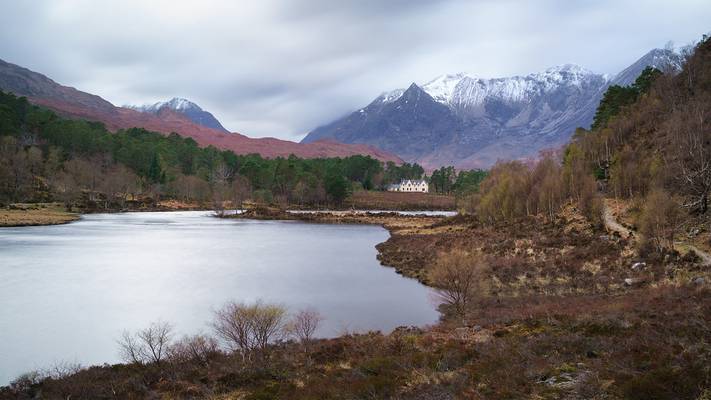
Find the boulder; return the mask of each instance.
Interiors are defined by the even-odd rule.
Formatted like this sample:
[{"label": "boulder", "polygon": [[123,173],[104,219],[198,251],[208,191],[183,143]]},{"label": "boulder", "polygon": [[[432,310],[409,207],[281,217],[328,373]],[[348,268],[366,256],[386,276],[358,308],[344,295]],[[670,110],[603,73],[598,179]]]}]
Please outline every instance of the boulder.
[{"label": "boulder", "polygon": [[638,286],[646,282],[646,280],[642,278],[627,278],[625,279],[624,280],[624,285],[629,287],[634,286]]},{"label": "boulder", "polygon": [[645,262],[635,262],[631,267],[632,270],[635,271],[641,271],[645,269],[647,265]]}]

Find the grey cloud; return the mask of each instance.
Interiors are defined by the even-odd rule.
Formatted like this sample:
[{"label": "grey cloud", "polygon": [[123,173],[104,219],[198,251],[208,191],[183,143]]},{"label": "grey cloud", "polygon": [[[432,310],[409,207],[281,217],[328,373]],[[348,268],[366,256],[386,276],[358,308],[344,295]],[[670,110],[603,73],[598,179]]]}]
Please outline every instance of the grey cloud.
[{"label": "grey cloud", "polygon": [[708,29],[711,11],[705,0],[663,1],[553,1],[378,0],[342,1],[316,0],[263,0],[259,2],[207,1],[197,3],[161,0],[146,2],[135,0],[97,2],[88,0],[23,2],[0,0],[0,57],[46,74],[55,80],[101,96],[116,104],[153,102],[175,96],[188,97],[216,115],[228,129],[251,135],[297,139],[309,130],[364,105],[380,92],[431,79],[440,74],[465,71],[483,76],[502,76],[526,73],[571,61],[598,72],[615,73],[653,47],[663,46],[670,39],[682,44],[695,40]]}]

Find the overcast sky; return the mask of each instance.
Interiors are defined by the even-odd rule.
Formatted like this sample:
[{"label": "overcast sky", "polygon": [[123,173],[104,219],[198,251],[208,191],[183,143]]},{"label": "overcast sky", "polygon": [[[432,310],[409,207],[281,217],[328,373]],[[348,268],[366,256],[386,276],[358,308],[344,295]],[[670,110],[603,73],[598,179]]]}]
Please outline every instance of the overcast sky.
[{"label": "overcast sky", "polygon": [[252,136],[271,136],[298,141],[308,131],[369,103],[380,92],[427,81],[444,73],[468,72],[483,77],[497,77],[536,72],[557,64],[575,63],[599,73],[616,73],[653,48],[672,41],[678,46],[690,43],[711,30],[711,3],[707,0],[644,1],[636,0],[557,1],[365,0],[300,0],[202,1],[30,1],[0,0],[0,58],[42,73],[60,83],[101,96],[117,105],[150,103],[175,97],[186,97],[212,112],[228,129]]}]

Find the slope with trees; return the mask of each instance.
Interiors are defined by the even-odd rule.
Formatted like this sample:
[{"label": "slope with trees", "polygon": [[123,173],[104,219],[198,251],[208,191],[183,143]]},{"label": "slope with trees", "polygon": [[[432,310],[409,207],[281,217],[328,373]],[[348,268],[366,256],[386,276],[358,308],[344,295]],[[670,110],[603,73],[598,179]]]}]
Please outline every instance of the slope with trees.
[{"label": "slope with trees", "polygon": [[78,205],[84,208],[108,209],[125,208],[137,199],[154,202],[163,197],[201,204],[212,203],[217,207],[227,201],[240,204],[249,199],[271,203],[305,205],[339,205],[355,190],[376,190],[403,179],[417,179],[423,177],[425,171],[417,164],[384,163],[368,156],[304,159],[293,156],[267,159],[256,154],[240,155],[210,146],[201,148],[193,139],[173,134],[166,136],[140,128],[133,128],[111,133],[101,123],[63,119],[50,111],[30,104],[26,99],[0,92],[0,202],[5,204],[15,202],[63,201],[67,206]]}]

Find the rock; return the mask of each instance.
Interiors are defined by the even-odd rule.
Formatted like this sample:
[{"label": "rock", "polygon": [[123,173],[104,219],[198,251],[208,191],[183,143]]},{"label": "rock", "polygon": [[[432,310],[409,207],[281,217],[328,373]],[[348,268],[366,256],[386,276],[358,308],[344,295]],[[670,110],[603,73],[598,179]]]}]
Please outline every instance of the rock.
[{"label": "rock", "polygon": [[645,283],[645,279],[639,278],[627,278],[625,279],[624,280],[624,285],[629,287],[634,286],[636,286]]},{"label": "rock", "polygon": [[469,337],[469,332],[468,328],[464,327],[459,327],[454,330],[455,336],[460,339],[465,339]]},{"label": "rock", "polygon": [[703,285],[705,282],[705,278],[701,277],[696,277],[691,280],[691,283],[698,285]]},{"label": "rock", "polygon": [[633,325],[632,323],[626,320],[623,320],[619,322],[619,327],[624,329],[628,329],[632,327]]},{"label": "rock", "polygon": [[547,379],[543,382],[548,386],[562,388],[566,388],[574,386],[577,381],[577,374],[573,374],[568,372],[561,372],[558,376],[554,376]]},{"label": "rock", "polygon": [[646,263],[644,262],[635,262],[631,267],[632,270],[635,271],[640,271],[646,268]]}]

